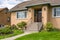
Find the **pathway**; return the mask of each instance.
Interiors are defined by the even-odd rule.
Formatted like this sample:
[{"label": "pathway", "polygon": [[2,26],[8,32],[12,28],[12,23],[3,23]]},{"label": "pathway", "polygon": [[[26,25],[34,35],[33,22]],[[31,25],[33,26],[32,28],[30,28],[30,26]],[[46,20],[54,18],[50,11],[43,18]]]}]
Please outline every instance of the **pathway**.
[{"label": "pathway", "polygon": [[15,36],[9,38],[1,39],[2,40],[14,40],[19,37],[21,37],[25,35],[32,34],[30,33],[26,33],[22,34]]}]

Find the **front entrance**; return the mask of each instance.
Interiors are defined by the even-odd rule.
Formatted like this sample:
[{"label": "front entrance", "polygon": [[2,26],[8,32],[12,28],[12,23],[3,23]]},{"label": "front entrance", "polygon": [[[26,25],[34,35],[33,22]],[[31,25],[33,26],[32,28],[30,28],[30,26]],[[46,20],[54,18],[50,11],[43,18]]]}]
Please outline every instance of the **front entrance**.
[{"label": "front entrance", "polygon": [[34,15],[34,22],[42,22],[42,9],[35,9],[34,12],[35,12]]}]

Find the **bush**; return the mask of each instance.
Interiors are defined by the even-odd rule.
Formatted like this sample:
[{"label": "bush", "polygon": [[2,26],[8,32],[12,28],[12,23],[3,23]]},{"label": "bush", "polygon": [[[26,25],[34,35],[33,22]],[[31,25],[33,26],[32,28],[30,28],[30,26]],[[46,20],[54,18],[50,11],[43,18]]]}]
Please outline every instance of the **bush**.
[{"label": "bush", "polygon": [[50,22],[49,21],[46,25],[46,30],[48,31],[52,31],[53,29],[53,24]]},{"label": "bush", "polygon": [[1,29],[0,30],[0,34],[9,34],[13,32],[11,29],[7,28],[3,28]]},{"label": "bush", "polygon": [[6,27],[0,29],[0,34],[4,35],[5,34],[9,34],[14,32],[11,30],[9,25],[4,26]]},{"label": "bush", "polygon": [[6,25],[3,27],[7,28],[11,28],[11,26],[10,25]]},{"label": "bush", "polygon": [[26,22],[21,22],[16,25],[21,28],[21,29],[25,27],[27,24]]},{"label": "bush", "polygon": [[16,25],[13,24],[11,27],[12,30],[17,29]]}]

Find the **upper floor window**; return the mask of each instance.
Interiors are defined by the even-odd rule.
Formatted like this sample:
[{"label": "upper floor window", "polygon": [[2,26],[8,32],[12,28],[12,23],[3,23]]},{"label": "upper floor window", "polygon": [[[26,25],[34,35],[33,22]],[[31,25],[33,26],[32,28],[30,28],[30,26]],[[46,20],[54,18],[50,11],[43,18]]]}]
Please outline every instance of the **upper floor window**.
[{"label": "upper floor window", "polygon": [[52,9],[53,15],[53,17],[60,17],[60,7],[56,7]]},{"label": "upper floor window", "polygon": [[20,19],[25,19],[27,16],[27,11],[19,11],[21,12],[17,12],[17,18]]}]

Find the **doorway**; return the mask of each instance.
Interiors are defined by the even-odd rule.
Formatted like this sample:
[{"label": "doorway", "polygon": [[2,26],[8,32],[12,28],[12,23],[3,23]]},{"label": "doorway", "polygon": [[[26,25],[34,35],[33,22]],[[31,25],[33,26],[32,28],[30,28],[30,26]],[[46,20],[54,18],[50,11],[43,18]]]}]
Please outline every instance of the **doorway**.
[{"label": "doorway", "polygon": [[34,12],[34,22],[42,22],[42,9],[35,9]]}]

